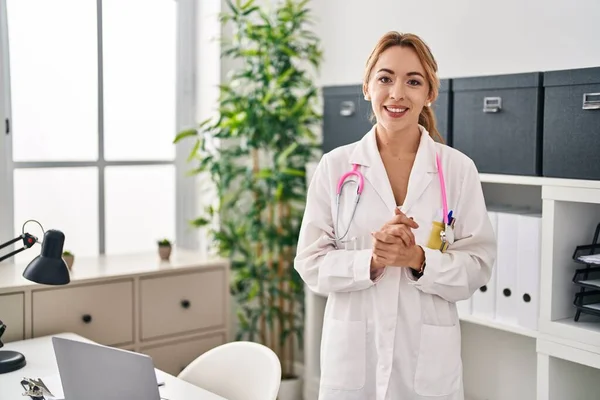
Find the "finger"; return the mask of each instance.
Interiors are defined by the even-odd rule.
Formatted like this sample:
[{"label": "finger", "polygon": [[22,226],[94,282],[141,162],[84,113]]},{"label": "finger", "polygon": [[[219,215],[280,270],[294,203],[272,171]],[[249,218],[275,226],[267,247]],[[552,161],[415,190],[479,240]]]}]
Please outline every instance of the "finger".
[{"label": "finger", "polygon": [[389,244],[395,244],[402,243],[402,239],[400,237],[392,235],[383,231],[376,231],[378,232],[373,232],[372,235],[377,241]]},{"label": "finger", "polygon": [[410,229],[403,225],[397,227],[394,230],[395,233],[402,238],[406,246],[409,247],[415,244],[415,238],[413,233]]},{"label": "finger", "polygon": [[402,238],[405,245],[410,246],[415,245],[415,238],[413,233],[411,229],[405,226],[406,225],[392,225],[384,228],[383,232],[398,237]]},{"label": "finger", "polygon": [[413,245],[414,238],[411,233],[410,235],[405,229],[401,229],[403,230],[399,230],[399,236],[400,236],[402,240],[404,245],[407,247],[409,247]]},{"label": "finger", "polygon": [[379,241],[375,241],[377,242],[374,245],[373,250],[379,252],[384,252],[389,253],[393,251],[394,247],[396,247],[399,245],[390,244]]},{"label": "finger", "polygon": [[391,259],[384,256],[383,254],[388,254],[381,251],[375,251],[374,249],[373,254],[373,258],[376,263],[387,265],[390,264],[391,260]]},{"label": "finger", "polygon": [[413,219],[408,217],[403,213],[399,211],[400,214],[394,215],[394,217],[387,223],[388,225],[395,224],[403,224],[415,229],[419,227],[419,226]]}]

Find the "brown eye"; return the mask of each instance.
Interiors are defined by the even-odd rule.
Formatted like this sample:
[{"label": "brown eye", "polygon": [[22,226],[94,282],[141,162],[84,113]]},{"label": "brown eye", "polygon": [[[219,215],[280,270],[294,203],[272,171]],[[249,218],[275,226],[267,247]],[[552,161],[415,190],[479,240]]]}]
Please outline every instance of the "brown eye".
[{"label": "brown eye", "polygon": [[379,81],[383,83],[387,83],[391,82],[391,79],[388,77],[383,77],[379,78]]},{"label": "brown eye", "polygon": [[421,85],[421,82],[417,80],[409,80],[409,85],[413,86],[417,86]]}]

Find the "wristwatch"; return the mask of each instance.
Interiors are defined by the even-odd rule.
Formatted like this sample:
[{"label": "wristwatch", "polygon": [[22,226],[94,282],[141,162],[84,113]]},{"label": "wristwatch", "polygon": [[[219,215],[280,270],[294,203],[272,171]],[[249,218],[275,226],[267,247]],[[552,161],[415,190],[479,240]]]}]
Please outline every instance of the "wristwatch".
[{"label": "wristwatch", "polygon": [[423,263],[422,263],[420,268],[418,271],[413,269],[411,269],[411,271],[414,277],[418,279],[423,275],[425,267],[426,267],[426,259],[424,259]]}]

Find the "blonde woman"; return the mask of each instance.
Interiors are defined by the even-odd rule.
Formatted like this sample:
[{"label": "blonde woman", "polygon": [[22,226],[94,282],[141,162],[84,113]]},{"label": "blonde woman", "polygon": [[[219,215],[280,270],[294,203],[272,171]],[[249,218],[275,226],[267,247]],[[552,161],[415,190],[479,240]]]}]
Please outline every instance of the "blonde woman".
[{"label": "blonde woman", "polygon": [[463,400],[460,326],[455,303],[468,298],[489,280],[496,253],[495,237],[487,212],[477,169],[471,159],[458,151],[442,144],[431,108],[438,94],[437,64],[427,45],[417,35],[389,32],[379,40],[367,62],[363,83],[364,97],[372,103],[375,125],[360,141],[333,150],[322,157],[309,187],[306,208],[300,232],[295,267],[310,290],[328,295],[322,336],[320,400],[414,400],[418,399]]}]

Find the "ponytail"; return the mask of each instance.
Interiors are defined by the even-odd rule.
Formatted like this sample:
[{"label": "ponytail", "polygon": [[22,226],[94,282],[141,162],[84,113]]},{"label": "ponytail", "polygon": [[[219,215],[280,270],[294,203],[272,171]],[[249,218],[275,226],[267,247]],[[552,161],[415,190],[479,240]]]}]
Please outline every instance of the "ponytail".
[{"label": "ponytail", "polygon": [[437,129],[435,116],[432,109],[428,106],[424,106],[420,114],[418,123],[424,127],[429,133],[433,140],[441,143],[445,143],[443,138]]}]

